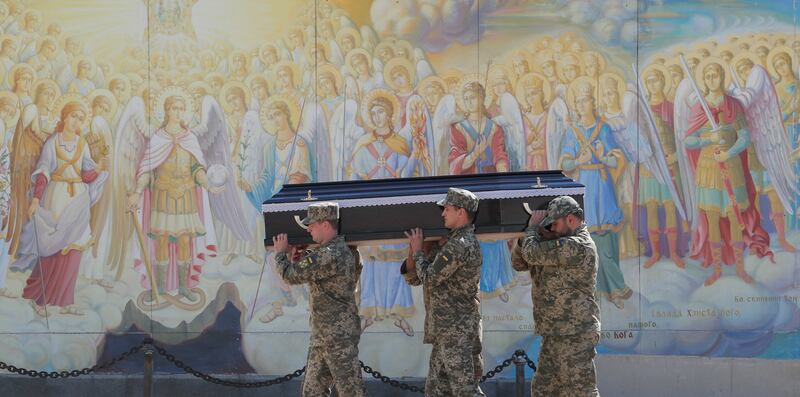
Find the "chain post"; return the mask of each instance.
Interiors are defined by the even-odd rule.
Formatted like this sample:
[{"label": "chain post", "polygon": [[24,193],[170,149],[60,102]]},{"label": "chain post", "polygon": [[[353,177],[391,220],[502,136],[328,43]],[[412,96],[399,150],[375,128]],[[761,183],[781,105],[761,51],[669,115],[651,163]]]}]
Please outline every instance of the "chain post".
[{"label": "chain post", "polygon": [[523,356],[525,352],[521,350],[517,350],[514,355],[514,362],[516,369],[516,377],[515,381],[516,391],[516,397],[523,397],[525,392],[525,379],[524,366],[526,365],[526,361]]},{"label": "chain post", "polygon": [[144,378],[143,385],[144,389],[143,396],[146,397],[152,397],[153,387],[153,353],[152,349],[148,347],[144,353]]}]

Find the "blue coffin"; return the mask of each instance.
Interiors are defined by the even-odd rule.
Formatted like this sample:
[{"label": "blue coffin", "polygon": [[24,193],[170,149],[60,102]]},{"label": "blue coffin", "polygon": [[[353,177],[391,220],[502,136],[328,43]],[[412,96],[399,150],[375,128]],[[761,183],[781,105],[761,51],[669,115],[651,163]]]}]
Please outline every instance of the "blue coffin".
[{"label": "blue coffin", "polygon": [[480,201],[475,223],[477,236],[482,239],[507,238],[522,235],[529,218],[529,211],[546,208],[547,203],[556,196],[570,195],[583,205],[584,186],[567,177],[559,171],[526,172],[354,181],[286,185],[278,194],[262,204],[266,231],[265,245],[272,245],[272,237],[287,232],[290,244],[311,244],[310,236],[300,223],[310,203],[332,200],[340,205],[340,231],[349,243],[356,245],[407,241],[403,232],[415,227],[422,228],[426,237],[446,236],[440,209],[435,203],[442,198],[450,187],[464,188],[476,194]]}]

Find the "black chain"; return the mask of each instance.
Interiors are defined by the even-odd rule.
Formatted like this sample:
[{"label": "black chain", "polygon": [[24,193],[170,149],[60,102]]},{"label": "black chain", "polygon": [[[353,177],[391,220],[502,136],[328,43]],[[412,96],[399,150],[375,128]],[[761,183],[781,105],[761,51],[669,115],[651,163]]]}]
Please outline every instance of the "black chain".
[{"label": "black chain", "polygon": [[36,378],[48,378],[52,379],[76,377],[84,375],[88,375],[111,367],[117,363],[122,361],[137,353],[142,349],[146,342],[140,344],[132,347],[128,350],[113,358],[109,361],[101,364],[99,363],[91,367],[69,371],[51,371],[53,372],[31,370],[10,365],[4,362],[0,361],[0,370],[4,370],[21,375]]},{"label": "black chain", "polygon": [[520,357],[524,358],[528,367],[531,368],[534,373],[535,373],[537,369],[535,363],[532,361],[524,350],[516,350],[514,354],[515,357]]},{"label": "black chain", "polygon": [[392,379],[387,376],[383,375],[378,371],[374,370],[370,367],[365,365],[362,361],[359,361],[360,365],[364,372],[370,375],[374,378],[380,380],[380,381],[393,387],[408,391],[419,393],[424,393],[424,387],[419,387],[395,380]]},{"label": "black chain", "polygon": [[153,345],[155,351],[176,367],[187,373],[211,383],[238,388],[255,388],[272,386],[286,382],[301,376],[306,370],[305,366],[289,374],[271,380],[256,382],[238,382],[226,380],[209,375],[196,370],[179,360],[173,355],[169,353],[162,347]]}]

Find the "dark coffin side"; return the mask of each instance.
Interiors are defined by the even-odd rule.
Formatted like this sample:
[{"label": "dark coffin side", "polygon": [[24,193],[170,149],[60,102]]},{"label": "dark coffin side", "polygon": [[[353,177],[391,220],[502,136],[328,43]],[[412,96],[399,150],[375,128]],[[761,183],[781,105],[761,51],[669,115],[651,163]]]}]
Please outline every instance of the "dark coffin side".
[{"label": "dark coffin side", "polygon": [[272,237],[287,232],[290,244],[312,244],[310,236],[300,225],[298,221],[306,216],[306,209],[309,204],[325,201],[334,201],[340,203],[340,233],[352,244],[399,242],[407,240],[403,232],[419,226],[428,238],[446,235],[440,208],[434,203],[444,197],[449,187],[460,187],[474,192],[480,199],[478,212],[475,221],[477,235],[484,237],[523,233],[529,218],[528,210],[545,209],[548,202],[558,195],[570,195],[583,206],[583,186],[568,178],[559,171],[526,172],[411,178],[287,185],[277,194],[263,205],[266,235],[265,245],[272,246]]}]

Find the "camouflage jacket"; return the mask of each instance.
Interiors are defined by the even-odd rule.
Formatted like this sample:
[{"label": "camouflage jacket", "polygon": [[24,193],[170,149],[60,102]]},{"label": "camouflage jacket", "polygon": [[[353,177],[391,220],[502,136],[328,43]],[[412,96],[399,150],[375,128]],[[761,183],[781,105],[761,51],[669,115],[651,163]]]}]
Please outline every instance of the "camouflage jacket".
[{"label": "camouflage jacket", "polygon": [[585,226],[581,226],[573,235],[551,240],[543,240],[536,230],[529,228],[527,236],[516,245],[512,255],[513,268],[518,271],[529,271],[533,282],[532,295],[534,320],[537,334],[544,335],[569,335],[600,330],[600,312],[595,297],[595,286],[598,268],[598,256],[595,244]]},{"label": "camouflage jacket", "polygon": [[308,284],[310,292],[310,307],[311,345],[326,345],[335,341],[357,341],[360,337],[360,328],[355,295],[356,283],[360,274],[359,259],[346,244],[343,236],[338,236],[314,249],[307,250],[297,263],[293,263],[285,252],[276,255],[277,270],[288,284]]},{"label": "camouflage jacket", "polygon": [[424,343],[431,343],[439,335],[449,332],[469,333],[474,336],[479,336],[481,322],[480,311],[479,286],[482,258],[479,244],[474,235],[474,225],[470,225],[451,231],[444,246],[426,255],[422,252],[414,253],[415,272],[406,271],[405,262],[401,270],[407,282],[411,285],[423,285],[423,291],[426,311]]}]

